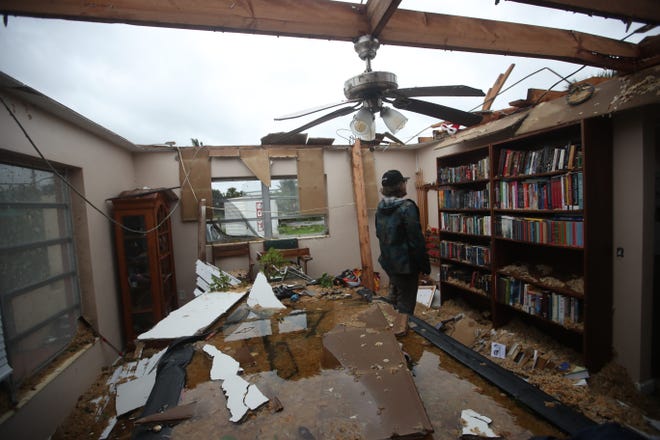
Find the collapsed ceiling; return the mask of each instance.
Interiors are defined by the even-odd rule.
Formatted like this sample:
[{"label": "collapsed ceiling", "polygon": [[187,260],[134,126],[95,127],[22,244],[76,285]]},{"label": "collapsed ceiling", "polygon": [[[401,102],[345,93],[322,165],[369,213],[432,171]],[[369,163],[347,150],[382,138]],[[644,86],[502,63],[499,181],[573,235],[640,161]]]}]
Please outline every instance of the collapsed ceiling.
[{"label": "collapsed ceiling", "polygon": [[[636,44],[575,31],[499,21],[448,15],[398,8],[402,0],[369,0],[364,4],[341,2],[326,0],[245,0],[223,1],[212,0],[155,2],[148,0],[103,0],[92,2],[80,0],[0,0],[0,14],[43,17],[167,27],[351,41],[363,35],[371,35],[384,44],[552,59],[629,72],[660,64],[660,36],[648,37]],[[660,10],[657,6],[657,0],[635,0],[607,2],[596,0],[508,0],[523,3],[619,19],[627,23],[638,22],[652,27],[660,23]]]}]

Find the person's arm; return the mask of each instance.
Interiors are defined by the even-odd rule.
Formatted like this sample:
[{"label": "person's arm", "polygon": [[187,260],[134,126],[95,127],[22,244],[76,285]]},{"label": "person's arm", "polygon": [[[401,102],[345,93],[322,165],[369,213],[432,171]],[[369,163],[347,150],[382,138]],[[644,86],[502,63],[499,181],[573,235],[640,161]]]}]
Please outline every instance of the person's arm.
[{"label": "person's arm", "polygon": [[426,242],[421,227],[419,216],[419,211],[416,204],[411,199],[406,207],[406,217],[405,224],[409,245],[418,267],[421,272],[427,275],[431,273],[430,263],[426,248]]}]

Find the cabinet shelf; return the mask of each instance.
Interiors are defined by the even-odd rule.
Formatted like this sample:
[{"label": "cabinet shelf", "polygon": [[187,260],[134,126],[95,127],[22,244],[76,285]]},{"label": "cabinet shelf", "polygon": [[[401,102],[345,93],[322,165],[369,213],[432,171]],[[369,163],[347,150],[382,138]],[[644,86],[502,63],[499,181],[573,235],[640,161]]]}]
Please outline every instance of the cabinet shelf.
[{"label": "cabinet shelf", "polygon": [[491,266],[489,265],[480,265],[476,264],[466,261],[456,259],[445,257],[440,257],[440,263],[444,262],[460,264],[461,265],[473,268],[487,270],[491,270]]},{"label": "cabinet shelf", "polygon": [[498,305],[499,305],[515,312],[516,313],[521,314],[527,316],[544,323],[566,331],[574,333],[577,335],[583,335],[584,331],[583,325],[579,324],[563,324],[544,317],[540,315],[529,313],[525,311],[520,307],[512,306],[498,301]]},{"label": "cabinet shelf", "polygon": [[482,290],[470,287],[462,283],[450,280],[443,280],[439,283],[450,286],[481,297],[488,299],[490,299],[488,293]]},{"label": "cabinet shelf", "polygon": [[527,180],[534,179],[545,178],[562,175],[583,171],[583,168],[575,168],[573,169],[569,169],[532,174],[524,174],[512,176],[505,176],[499,175],[494,177],[493,180],[496,181],[505,180],[503,181],[520,180]]},{"label": "cabinet shelf", "polygon": [[[585,366],[597,371],[612,357],[612,279],[606,275],[612,273],[612,122],[599,117],[519,135],[508,139],[463,150],[459,147],[437,157],[438,225],[456,231],[491,231],[488,235],[436,230],[439,243],[441,276],[448,273],[463,282],[450,282],[446,274],[440,284],[442,294],[485,298],[489,303],[494,326],[501,326],[514,316],[529,317],[528,322],[563,341],[564,337],[581,350]],[[484,282],[490,277],[489,293],[480,295],[470,288],[470,274]],[[459,182],[446,182],[465,174],[479,179]],[[541,313],[518,305],[530,307],[530,301],[545,308]],[[475,255],[488,258],[487,265],[475,265]],[[470,172],[477,168],[481,174]],[[462,260],[468,254],[470,261]]]},{"label": "cabinet shelf", "polygon": [[533,246],[553,248],[557,248],[576,251],[583,251],[585,248],[578,246],[572,246],[560,244],[548,243],[543,243],[530,241],[522,240],[511,239],[499,236],[495,236],[494,239],[498,241],[504,241],[508,242],[519,243]]},{"label": "cabinet shelf", "polygon": [[550,291],[563,295],[573,297],[579,299],[584,299],[584,294],[567,288],[549,285],[539,281],[531,277],[526,277],[518,275],[513,274],[502,270],[497,270],[498,275],[502,275],[513,278],[517,279],[524,282],[542,289]]}]

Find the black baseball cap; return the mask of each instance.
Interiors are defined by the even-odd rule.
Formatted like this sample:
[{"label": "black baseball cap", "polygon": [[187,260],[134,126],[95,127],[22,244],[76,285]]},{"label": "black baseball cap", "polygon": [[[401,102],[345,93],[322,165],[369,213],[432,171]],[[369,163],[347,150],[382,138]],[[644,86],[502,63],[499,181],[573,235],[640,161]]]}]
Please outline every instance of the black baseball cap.
[{"label": "black baseball cap", "polygon": [[389,170],[384,173],[382,177],[381,182],[382,186],[393,186],[405,181],[409,179],[409,178],[402,175],[400,171],[396,170]]}]

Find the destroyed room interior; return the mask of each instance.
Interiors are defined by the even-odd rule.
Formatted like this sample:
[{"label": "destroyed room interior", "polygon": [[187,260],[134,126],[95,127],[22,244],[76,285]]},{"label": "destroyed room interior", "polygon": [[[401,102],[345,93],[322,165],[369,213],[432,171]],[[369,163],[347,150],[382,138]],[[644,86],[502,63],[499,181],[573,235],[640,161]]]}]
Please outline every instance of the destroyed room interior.
[{"label": "destroyed room interior", "polygon": [[[328,0],[70,1],[0,0],[5,29],[22,18],[231,34],[255,34],[279,43],[280,37],[346,45],[355,75],[332,80],[341,101],[275,117],[295,128],[258,133],[251,144],[213,143],[191,137],[189,146],[173,142],[137,143],[74,109],[23,78],[0,71],[0,439],[476,439],[660,439],[660,111],[660,9],[656,0],[602,1],[585,0],[483,0],[489,7],[525,4],[527,8],[608,20],[634,37],[635,42],[552,26],[442,13],[411,0],[332,1]],[[407,65],[406,50],[425,49],[427,54],[464,53],[568,63],[571,69],[598,68],[600,76],[562,78],[542,89],[526,87],[513,61],[501,72],[484,71],[490,88],[438,84],[422,65],[417,67],[421,84],[398,81],[396,67],[383,71],[377,53],[400,47],[399,64]],[[392,280],[383,267],[377,218],[389,169],[402,172],[407,196],[417,207],[422,252],[430,261],[430,274],[420,274],[412,314],[391,300]],[[396,132],[416,115],[425,118],[426,129],[405,142]],[[495,99],[512,87],[517,98],[494,106]],[[320,128],[344,129],[350,136],[329,137]],[[460,106],[466,96],[479,102],[478,107]]]}]

